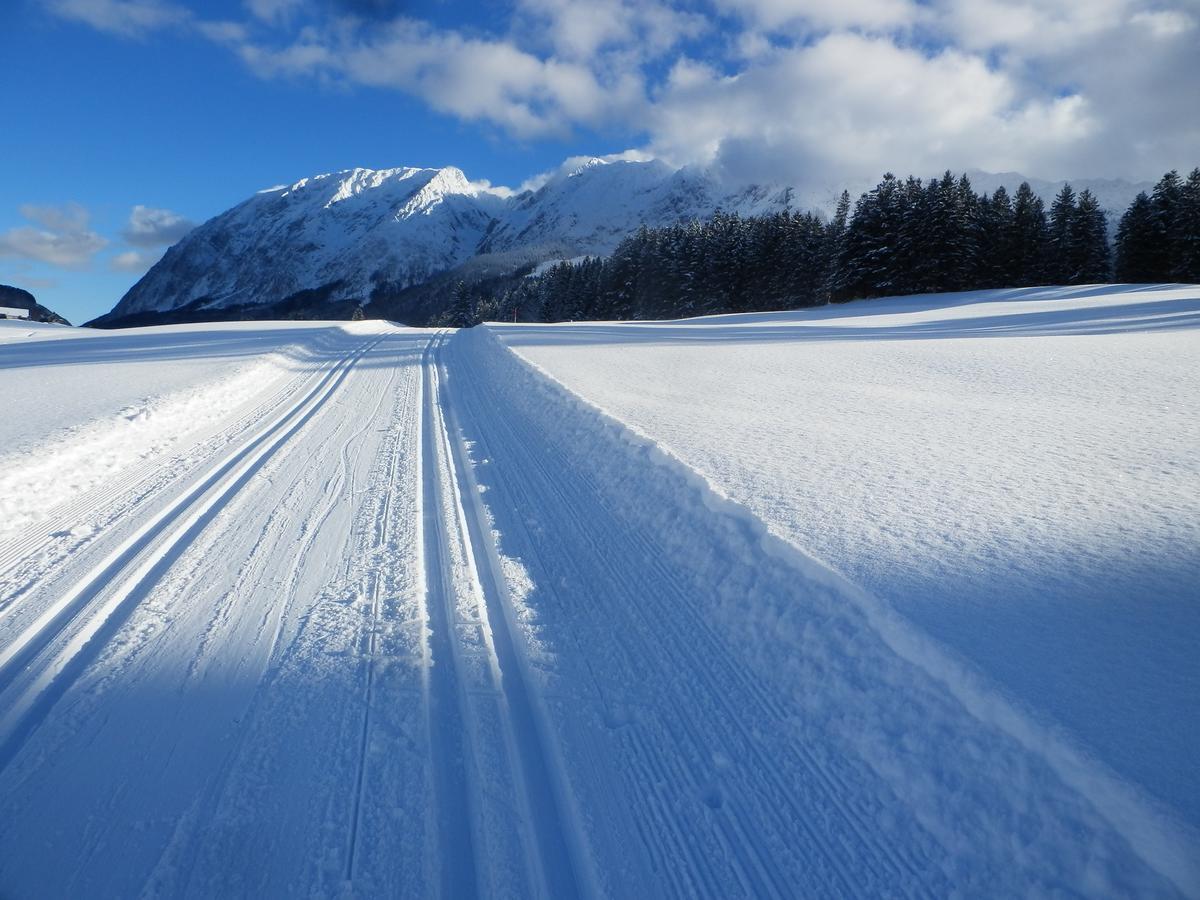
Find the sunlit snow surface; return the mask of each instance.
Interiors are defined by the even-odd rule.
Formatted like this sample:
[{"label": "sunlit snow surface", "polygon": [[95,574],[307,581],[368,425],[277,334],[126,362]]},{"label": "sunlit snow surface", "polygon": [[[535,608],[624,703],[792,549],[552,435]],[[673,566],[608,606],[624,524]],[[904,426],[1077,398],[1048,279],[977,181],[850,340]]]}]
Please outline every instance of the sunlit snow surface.
[{"label": "sunlit snow surface", "polygon": [[669,449],[762,517],[772,529],[878,596],[989,676],[1039,718],[1066,729],[1104,762],[1200,826],[1200,288],[1171,286],[1028,289],[886,299],[796,312],[710,317],[682,322],[493,327],[503,340],[570,388]]}]

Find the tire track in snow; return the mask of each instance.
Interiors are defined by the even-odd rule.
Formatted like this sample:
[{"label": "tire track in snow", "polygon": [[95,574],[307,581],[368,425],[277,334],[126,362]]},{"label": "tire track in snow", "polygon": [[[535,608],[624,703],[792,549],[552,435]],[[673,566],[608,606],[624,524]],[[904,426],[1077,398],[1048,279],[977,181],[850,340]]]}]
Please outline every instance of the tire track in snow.
[{"label": "tire track in snow", "polygon": [[[356,362],[382,340],[382,336],[366,342],[340,360],[321,379],[316,386],[243,445],[216,464],[210,474],[145,525],[74,585],[0,652],[0,698],[7,708],[0,718],[0,770],[8,764],[40,722],[146,592],[224,506],[281,446],[313,418],[345,379]],[[97,606],[69,638],[56,654],[52,644],[92,607]],[[33,664],[47,652],[52,654],[40,668]],[[16,695],[8,702],[6,694]]]}]

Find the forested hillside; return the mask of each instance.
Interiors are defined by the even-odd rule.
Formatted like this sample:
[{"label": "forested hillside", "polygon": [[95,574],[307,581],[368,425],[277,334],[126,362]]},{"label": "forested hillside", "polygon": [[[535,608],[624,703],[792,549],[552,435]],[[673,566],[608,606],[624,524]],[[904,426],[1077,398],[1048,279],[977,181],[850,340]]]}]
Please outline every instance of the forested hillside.
[{"label": "forested hillside", "polygon": [[486,287],[460,284],[443,324],[467,325],[486,320],[648,319],[802,307],[878,296],[1054,284],[1071,285],[1106,282],[1200,282],[1200,167],[1184,179],[1175,170],[1163,176],[1150,194],[1140,193],[1121,218],[1111,247],[1107,217],[1090,191],[1064,186],[1048,208],[1025,182],[1011,196],[1003,186],[991,194],[975,192],[968,177],[947,172],[939,179],[898,178],[890,174],[853,204],[845,191],[832,219],[792,210],[753,218],[718,211],[710,220],[659,228],[643,228],[623,241],[610,257],[561,263],[539,274]]}]

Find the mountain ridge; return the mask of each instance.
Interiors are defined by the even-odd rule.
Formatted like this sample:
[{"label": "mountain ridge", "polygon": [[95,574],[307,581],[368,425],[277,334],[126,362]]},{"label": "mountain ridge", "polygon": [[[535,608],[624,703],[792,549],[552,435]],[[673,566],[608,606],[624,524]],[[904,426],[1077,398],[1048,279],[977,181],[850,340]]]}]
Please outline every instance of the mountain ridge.
[{"label": "mountain ridge", "polygon": [[[179,241],[134,285],[109,313],[90,323],[104,327],[227,318],[348,318],[361,312],[417,324],[425,322],[444,305],[447,279],[475,280],[509,276],[548,260],[610,254],[620,240],[642,225],[656,227],[709,216],[718,209],[747,216],[791,209],[831,212],[840,192],[759,183],[732,187],[709,170],[693,167],[673,168],[660,160],[610,160],[594,157],[572,160],[535,187],[516,192],[473,181],[458,167],[369,169],[356,168],[313,176],[262,191],[202,224]],[[1115,181],[1077,183],[1081,188],[1094,184],[1112,219],[1144,185]],[[975,172],[969,176],[988,192],[1003,184],[1011,190],[1028,179],[1039,194],[1054,193],[1062,183]]]}]

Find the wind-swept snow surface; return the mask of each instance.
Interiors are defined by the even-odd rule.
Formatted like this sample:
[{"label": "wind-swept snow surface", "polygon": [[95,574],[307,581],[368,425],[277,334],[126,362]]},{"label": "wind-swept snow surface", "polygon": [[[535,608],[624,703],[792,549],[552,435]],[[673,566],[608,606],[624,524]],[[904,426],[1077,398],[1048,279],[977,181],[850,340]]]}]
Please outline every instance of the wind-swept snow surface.
[{"label": "wind-swept snow surface", "polygon": [[[969,492],[995,457],[982,433],[1010,439],[1020,417],[1001,400],[1005,366],[1025,372],[1012,389],[1032,416],[1057,418],[1067,445],[1086,360],[1108,372],[1106,342],[1160,341],[1126,356],[1127,395],[1155,396],[1153,424],[1108,451],[1117,470],[1138,446],[1164,450],[1122,509],[1130,545],[1168,554],[1195,524],[1195,374],[1180,361],[1194,350],[1195,292],[1130,300],[967,297],[949,310],[919,300],[793,315],[642,325],[417,331],[389,326],[201,326],[128,332],[149,385],[159,369],[179,375],[143,401],[164,428],[140,433],[121,391],[96,378],[121,350],[100,338],[16,339],[0,348],[0,388],[37,368],[96,401],[98,413],[71,427],[52,412],[21,425],[22,454],[5,457],[11,505],[28,519],[0,534],[0,894],[7,896],[541,896],[1198,895],[1196,833],[1187,813],[1189,767],[1160,729],[1142,735],[1145,751],[1176,764],[1169,798],[1059,713],[1067,686],[1033,698],[954,638],[974,616],[980,632],[1039,666],[1052,621],[1080,629],[1079,644],[1111,633],[1073,609],[1040,620],[1019,587],[1069,557],[1049,536],[1073,514],[1061,471],[1088,485],[1098,535],[1118,479],[1088,481],[1081,463],[1050,471],[1037,432],[1024,437],[1023,476],[1054,492],[1040,540],[1010,545],[1042,548],[1026,570],[982,554],[974,575],[1007,574],[1012,611],[966,590],[956,567],[981,540],[970,527],[1002,518]],[[1174,647],[1197,636],[1187,585],[1151,581],[1137,618],[1109,594],[1081,597],[1059,571],[1044,578],[1045,606],[1114,611],[1133,645],[1173,618],[1173,682],[1147,683],[1149,663],[1132,659],[1106,681],[1194,730],[1194,664]],[[804,532],[812,514],[829,542],[855,513],[855,490],[880,498],[868,532],[885,569],[901,494],[907,493],[911,533],[958,534],[959,558],[913,541],[891,592]],[[30,477],[42,459],[70,460],[71,445],[108,448],[109,464],[64,492]],[[956,469],[942,444],[881,431],[924,423],[902,411],[938,397],[955,411],[931,420],[941,442],[959,431]],[[856,433],[858,480],[832,481],[842,457]],[[870,479],[882,471],[928,478],[888,492]],[[884,405],[867,390],[871,365],[896,394]],[[1099,421],[1112,395],[1095,383],[1083,396]],[[1047,354],[1058,359],[1054,385],[1035,385]],[[956,604],[941,632],[920,612]],[[1159,394],[1146,380],[1150,365],[1174,376]],[[1022,336],[1050,325],[1103,334]],[[1066,680],[1093,676],[1064,650]],[[969,419],[956,410],[974,390],[981,412]],[[967,518],[936,527],[942,502]],[[1010,513],[1033,496],[1006,485]],[[918,573],[940,593],[913,598]],[[1178,549],[1174,578],[1196,561]],[[1112,730],[1133,727],[1115,710]]]}]

